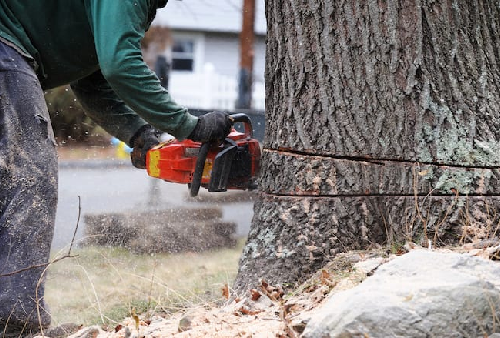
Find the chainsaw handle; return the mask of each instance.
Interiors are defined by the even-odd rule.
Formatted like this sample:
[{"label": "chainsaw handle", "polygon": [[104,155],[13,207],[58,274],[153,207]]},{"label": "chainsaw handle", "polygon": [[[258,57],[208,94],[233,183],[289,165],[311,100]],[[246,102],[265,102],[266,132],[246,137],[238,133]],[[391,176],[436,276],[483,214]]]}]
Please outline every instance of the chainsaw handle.
[{"label": "chainsaw handle", "polygon": [[[191,197],[196,197],[198,194],[200,188],[206,159],[212,144],[213,143],[207,142],[201,144],[200,148],[196,162],[195,168],[190,186],[190,193]],[[250,119],[245,113],[241,113],[229,115],[229,117],[233,123],[244,123],[244,133],[246,137],[251,138],[253,137],[253,129],[252,124]]]},{"label": "chainsaw handle", "polygon": [[211,144],[208,142],[201,144],[196,163],[195,168],[190,186],[190,193],[191,197],[197,197],[201,184],[205,163]]},{"label": "chainsaw handle", "polygon": [[239,122],[244,123],[244,133],[247,138],[252,138],[253,136],[253,128],[251,120],[246,114],[242,113],[238,113],[230,115],[230,119],[234,122],[233,123]]}]

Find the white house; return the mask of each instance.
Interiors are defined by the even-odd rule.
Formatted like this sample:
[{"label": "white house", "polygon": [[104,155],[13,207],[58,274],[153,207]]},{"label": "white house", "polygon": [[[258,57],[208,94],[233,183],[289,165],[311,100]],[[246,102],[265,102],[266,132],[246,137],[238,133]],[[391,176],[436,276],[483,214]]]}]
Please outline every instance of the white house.
[{"label": "white house", "polygon": [[[153,27],[168,27],[170,34],[170,38],[163,52],[171,64],[169,83],[169,90],[172,96],[177,102],[190,108],[233,110],[237,95],[237,84],[240,62],[239,33],[241,32],[243,0],[170,0],[165,8],[159,10],[153,23]],[[255,40],[254,49],[254,77],[252,109],[264,109],[265,37],[266,32],[265,9],[265,0],[256,0]]]}]

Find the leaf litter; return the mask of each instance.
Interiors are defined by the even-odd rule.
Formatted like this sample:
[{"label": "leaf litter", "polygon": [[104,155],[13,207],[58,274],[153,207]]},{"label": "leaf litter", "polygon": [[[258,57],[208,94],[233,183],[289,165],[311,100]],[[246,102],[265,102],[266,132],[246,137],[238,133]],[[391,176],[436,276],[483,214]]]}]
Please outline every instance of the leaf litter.
[{"label": "leaf litter", "polygon": [[[201,305],[170,314],[160,313],[153,315],[138,315],[132,312],[130,316],[114,327],[91,326],[82,328],[67,338],[152,338],[175,337],[183,338],[192,337],[259,337],[296,338],[303,332],[315,309],[332,295],[356,286],[369,276],[381,265],[400,255],[399,253],[391,253],[386,250],[366,250],[364,251],[353,251],[336,255],[331,261],[303,284],[291,291],[285,291],[280,285],[272,285],[263,280],[246,294],[239,296],[232,295],[230,288],[226,283],[221,290],[222,305],[210,304]],[[500,245],[484,247],[470,246],[465,245],[459,248],[443,249],[438,251],[455,251],[464,252],[487,259],[495,259],[499,255]],[[423,248],[412,245],[408,251]]]}]

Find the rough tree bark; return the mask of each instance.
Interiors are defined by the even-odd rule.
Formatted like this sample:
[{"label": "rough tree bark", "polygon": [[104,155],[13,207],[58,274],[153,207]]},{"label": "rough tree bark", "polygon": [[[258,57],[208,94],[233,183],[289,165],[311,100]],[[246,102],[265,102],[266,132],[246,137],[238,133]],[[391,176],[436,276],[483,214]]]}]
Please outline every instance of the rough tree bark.
[{"label": "rough tree bark", "polygon": [[500,9],[495,0],[458,1],[413,0],[409,1],[383,0],[376,1],[334,0],[268,0],[266,6],[268,28],[266,80],[266,128],[260,184],[260,196],[255,205],[255,214],[234,287],[242,292],[262,278],[272,283],[295,283],[303,280],[338,252],[378,244],[401,243],[408,240],[427,245],[429,240],[438,245],[495,237],[500,223],[500,100],[498,85],[500,81]]}]

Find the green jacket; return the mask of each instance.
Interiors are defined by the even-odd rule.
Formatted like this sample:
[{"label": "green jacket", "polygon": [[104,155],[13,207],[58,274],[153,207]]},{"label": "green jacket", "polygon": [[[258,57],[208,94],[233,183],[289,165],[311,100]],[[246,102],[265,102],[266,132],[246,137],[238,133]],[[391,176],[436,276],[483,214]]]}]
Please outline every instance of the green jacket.
[{"label": "green jacket", "polygon": [[31,61],[43,88],[47,89],[70,83],[78,99],[88,114],[109,133],[128,143],[133,134],[142,126],[149,123],[158,129],[169,133],[180,139],[186,138],[194,128],[198,119],[175,103],[154,74],[143,61],[141,51],[141,40],[154,17],[157,8],[166,6],[167,0],[0,0],[0,39],[14,46]]}]

